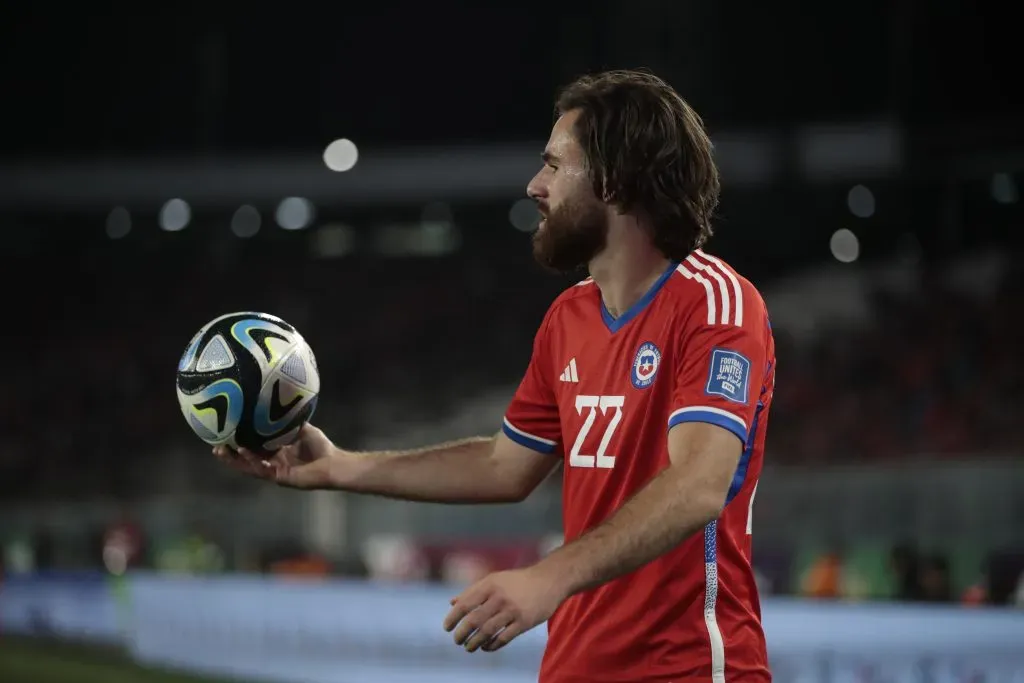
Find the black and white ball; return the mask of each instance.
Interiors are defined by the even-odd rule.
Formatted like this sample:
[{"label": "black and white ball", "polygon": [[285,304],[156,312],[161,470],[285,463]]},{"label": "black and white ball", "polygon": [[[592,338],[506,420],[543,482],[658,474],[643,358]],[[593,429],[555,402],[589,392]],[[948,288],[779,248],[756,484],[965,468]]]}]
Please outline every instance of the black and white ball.
[{"label": "black and white ball", "polygon": [[312,350],[295,328],[277,317],[263,313],[241,312],[222,316],[205,325],[191,340],[179,362],[177,374],[177,396],[182,413],[192,430],[207,444],[249,448],[255,452],[266,453],[292,442],[301,426],[310,419],[316,407],[320,386],[319,373]]}]

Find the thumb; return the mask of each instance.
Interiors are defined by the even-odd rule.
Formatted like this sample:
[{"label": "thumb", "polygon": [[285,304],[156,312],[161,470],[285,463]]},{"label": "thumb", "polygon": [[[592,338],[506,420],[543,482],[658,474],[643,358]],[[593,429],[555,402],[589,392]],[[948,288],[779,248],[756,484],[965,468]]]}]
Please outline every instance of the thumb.
[{"label": "thumb", "polygon": [[312,439],[326,439],[324,432],[319,428],[309,422],[305,422],[300,428],[296,442]]}]

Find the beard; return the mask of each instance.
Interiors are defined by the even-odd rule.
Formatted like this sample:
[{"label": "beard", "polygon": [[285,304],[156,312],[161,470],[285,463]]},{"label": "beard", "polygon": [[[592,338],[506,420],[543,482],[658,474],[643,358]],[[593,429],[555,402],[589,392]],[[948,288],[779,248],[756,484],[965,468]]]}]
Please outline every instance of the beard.
[{"label": "beard", "polygon": [[570,273],[584,268],[606,245],[609,226],[604,206],[597,201],[565,201],[547,215],[545,225],[533,235],[533,254],[536,261],[546,269],[562,274]]}]

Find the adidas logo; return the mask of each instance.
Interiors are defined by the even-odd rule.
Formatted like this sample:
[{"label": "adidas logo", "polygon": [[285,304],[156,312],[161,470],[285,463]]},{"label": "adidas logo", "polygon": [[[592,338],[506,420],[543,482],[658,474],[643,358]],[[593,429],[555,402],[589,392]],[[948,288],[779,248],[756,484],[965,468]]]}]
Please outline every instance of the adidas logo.
[{"label": "adidas logo", "polygon": [[576,359],[572,358],[567,366],[559,378],[560,381],[565,382],[578,383],[579,379],[577,369]]}]

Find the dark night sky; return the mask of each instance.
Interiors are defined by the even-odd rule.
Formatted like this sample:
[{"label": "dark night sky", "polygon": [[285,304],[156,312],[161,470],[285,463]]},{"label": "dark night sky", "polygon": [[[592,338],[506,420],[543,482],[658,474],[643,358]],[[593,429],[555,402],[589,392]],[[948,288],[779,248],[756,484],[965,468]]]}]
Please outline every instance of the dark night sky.
[{"label": "dark night sky", "polygon": [[[897,110],[908,121],[928,121],[1021,114],[1020,79],[1014,68],[1012,24],[967,1],[876,0],[840,6],[793,2],[769,7],[733,1],[686,11],[681,2],[669,21],[632,17],[633,23],[611,25],[603,13],[607,1],[558,6],[532,1],[472,7],[467,3],[378,3],[352,11],[342,6],[311,12],[293,4],[231,16],[225,11],[182,8],[146,15],[137,7],[125,14],[101,3],[59,11],[25,6],[4,20],[2,47],[6,131],[0,152],[18,157],[217,153],[313,147],[340,135],[371,144],[542,138],[547,131],[552,93],[568,76],[569,62],[592,68],[639,65],[621,36],[659,46],[662,61],[656,66],[703,112],[712,129],[811,120],[874,118]],[[689,83],[686,73],[704,76]]]}]

